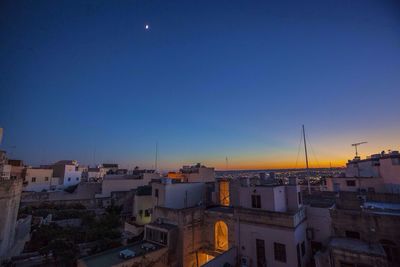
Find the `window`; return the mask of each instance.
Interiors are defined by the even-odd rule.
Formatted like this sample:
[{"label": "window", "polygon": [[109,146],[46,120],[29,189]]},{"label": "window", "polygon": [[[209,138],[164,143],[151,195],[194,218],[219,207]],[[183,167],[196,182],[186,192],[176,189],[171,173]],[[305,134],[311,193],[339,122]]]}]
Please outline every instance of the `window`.
[{"label": "window", "polygon": [[305,256],[306,252],[305,242],[303,241],[301,244],[301,251],[303,258]]},{"label": "window", "polygon": [[49,181],[49,177],[45,177],[45,181]]},{"label": "window", "polygon": [[354,180],[347,180],[346,182],[347,186],[352,187],[356,186],[356,181]]},{"label": "window", "polygon": [[214,227],[215,248],[217,250],[225,251],[228,250],[229,243],[228,240],[228,227],[226,223],[222,221],[217,221]]},{"label": "window", "polygon": [[145,211],[145,217],[149,217],[150,215],[150,211],[151,210],[147,209]]},{"label": "window", "polygon": [[399,251],[395,243],[389,240],[380,240],[380,242],[382,246],[386,253],[388,261],[392,263],[400,263],[400,258],[398,257]]},{"label": "window", "polygon": [[166,245],[168,241],[168,233],[154,229],[148,228],[146,230],[146,234],[147,240],[152,241]]},{"label": "window", "polygon": [[167,244],[167,233],[163,232],[160,232],[160,243],[165,244]]},{"label": "window", "polygon": [[371,187],[368,187],[368,192],[371,193],[375,193],[375,188]]},{"label": "window", "polygon": [[301,267],[301,262],[300,249],[300,245],[299,242],[296,246],[297,258],[297,266],[300,267]]},{"label": "window", "polygon": [[71,178],[69,176],[68,181],[71,181]]},{"label": "window", "polygon": [[80,180],[79,179],[79,177],[76,177],[76,181]]},{"label": "window", "polygon": [[345,236],[349,238],[358,239],[360,239],[360,233],[355,231],[345,231]]},{"label": "window", "polygon": [[159,195],[159,193],[158,189],[155,189],[155,197],[158,197]]},{"label": "window", "polygon": [[36,177],[32,177],[31,180],[32,182],[36,182]]},{"label": "window", "polygon": [[258,239],[256,239],[256,247],[257,263],[257,267],[265,267],[266,265],[265,245],[265,244],[264,240]]},{"label": "window", "polygon": [[298,192],[298,203],[301,204],[302,204],[302,201],[301,192]]},{"label": "window", "polygon": [[261,196],[259,195],[252,195],[252,208],[261,208]]},{"label": "window", "polygon": [[285,262],[286,262],[286,248],[284,244],[278,243],[274,243],[274,256],[276,261]]}]

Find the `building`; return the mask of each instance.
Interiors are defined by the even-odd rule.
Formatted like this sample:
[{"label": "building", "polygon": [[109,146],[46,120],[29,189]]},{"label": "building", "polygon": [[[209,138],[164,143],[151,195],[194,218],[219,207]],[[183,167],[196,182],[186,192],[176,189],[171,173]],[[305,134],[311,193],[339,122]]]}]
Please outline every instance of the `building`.
[{"label": "building", "polygon": [[363,159],[356,157],[352,160],[349,160],[346,166],[345,175],[340,177],[332,177],[326,178],[326,190],[339,192],[340,191],[361,192],[394,193],[400,193],[400,153],[397,151],[391,151],[387,153],[383,151],[379,154],[375,154]]},{"label": "building", "polygon": [[133,206],[132,215],[134,219],[135,224],[139,225],[143,225],[147,224],[151,222],[151,216],[153,207],[152,198],[152,187],[150,186],[140,186],[142,187],[138,187],[134,195]]},{"label": "building", "polygon": [[53,177],[58,177],[60,178],[60,182],[64,187],[68,187],[74,185],[79,184],[81,180],[82,175],[82,171],[78,169],[78,162],[75,160],[61,160],[52,165],[53,173]]},{"label": "building", "polygon": [[119,168],[119,165],[114,163],[103,163],[100,167],[104,169],[106,174],[115,174]]},{"label": "building", "polygon": [[173,183],[171,179],[167,178],[163,178],[161,183],[152,183],[153,206],[159,206],[161,207],[178,209],[202,205],[205,197],[205,183]]},{"label": "building", "polygon": [[106,207],[110,205],[115,204],[127,206],[128,202],[130,212],[132,211],[132,207],[134,190],[139,187],[149,185],[152,180],[160,178],[159,174],[152,170],[136,170],[130,174],[119,175],[117,174],[109,174],[105,175],[102,181],[101,188],[102,188],[101,193],[96,195],[96,198],[99,203],[99,206]]},{"label": "building", "polygon": [[388,194],[370,193],[340,192],[339,196],[334,207],[329,210],[332,224],[332,237],[328,244],[316,256],[316,266],[327,266],[331,267],[348,266],[369,266],[373,267],[384,266],[400,266],[400,234],[398,230],[398,225],[400,225],[400,196],[396,194]]},{"label": "building", "polygon": [[[304,266],[309,260],[311,253],[306,237],[307,222],[305,209],[302,205],[302,200],[299,186],[293,181],[287,185],[252,185],[238,181],[230,181],[226,179],[219,179],[212,188],[205,183],[174,183],[170,180],[164,180],[160,183],[152,183],[154,210],[152,217],[152,223],[145,226],[146,236],[148,229],[156,229],[163,240],[176,236],[176,244],[170,264],[178,266],[222,266],[226,263],[235,265],[239,258],[244,266]],[[214,201],[214,205],[209,205],[211,197]]]},{"label": "building", "polygon": [[22,173],[23,181],[23,191],[34,191],[36,192],[47,191],[51,189],[51,185],[53,174],[53,169],[30,168],[24,168]]},{"label": "building", "polygon": [[11,165],[10,178],[13,179],[21,179],[23,175],[23,171],[25,168],[25,167],[22,160],[8,159],[8,164]]},{"label": "building", "polygon": [[214,182],[215,180],[215,169],[213,168],[207,167],[198,163],[196,165],[190,166],[184,166],[180,169],[180,173],[184,175],[184,182]]},{"label": "building", "polygon": [[6,156],[6,152],[0,150],[0,180],[6,180],[10,179],[11,173],[11,168],[12,166],[8,164]]},{"label": "building", "polygon": [[93,182],[97,182],[102,181],[103,177],[107,174],[107,169],[104,168],[100,166],[101,167],[90,168],[90,167],[82,173],[82,178],[84,181]]},{"label": "building", "polygon": [[[12,256],[14,256],[13,252],[16,242],[16,236],[17,218],[19,207],[22,189],[22,179],[11,179],[10,174],[4,175],[4,172],[0,180],[0,209],[2,213],[0,217],[0,261],[8,259]],[[5,152],[1,151],[0,154],[0,170],[11,170],[11,165],[6,164],[7,162]],[[4,166],[10,166],[6,168]]]}]

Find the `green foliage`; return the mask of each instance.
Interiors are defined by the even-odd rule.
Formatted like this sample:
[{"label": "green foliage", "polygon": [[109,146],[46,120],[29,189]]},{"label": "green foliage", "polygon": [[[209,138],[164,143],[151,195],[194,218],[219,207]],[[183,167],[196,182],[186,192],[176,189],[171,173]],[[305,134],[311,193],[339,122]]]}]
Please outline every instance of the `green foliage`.
[{"label": "green foliage", "polygon": [[121,235],[119,228],[121,226],[120,217],[121,207],[109,207],[104,215],[97,217],[93,212],[89,212],[80,206],[76,206],[77,209],[71,209],[71,205],[55,205],[47,203],[37,207],[26,207],[22,211],[37,216],[40,214],[46,215],[49,213],[53,214],[53,219],[75,218],[79,218],[83,221],[81,227],[61,227],[54,223],[47,225],[43,225],[32,232],[31,240],[27,244],[25,248],[26,252],[39,251],[44,255],[48,255],[51,251],[58,262],[65,262],[69,266],[68,264],[75,260],[79,255],[76,244],[96,241],[97,243],[92,252],[95,253],[108,249],[119,246],[121,243],[114,241],[119,239]]},{"label": "green foliage", "polygon": [[46,246],[40,249],[41,254],[43,255],[47,255],[51,253],[52,253],[54,259],[57,263],[57,266],[74,266],[75,261],[77,258],[79,252],[77,246],[72,242],[66,239],[54,239],[49,242]]}]

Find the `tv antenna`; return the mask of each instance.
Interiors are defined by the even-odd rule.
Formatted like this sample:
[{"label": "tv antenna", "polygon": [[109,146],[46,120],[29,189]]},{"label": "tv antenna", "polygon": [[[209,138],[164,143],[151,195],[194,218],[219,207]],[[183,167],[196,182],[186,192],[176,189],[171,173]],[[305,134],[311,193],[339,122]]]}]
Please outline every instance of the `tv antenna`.
[{"label": "tv antenna", "polygon": [[357,158],[358,156],[358,149],[356,148],[360,145],[368,143],[366,142],[360,142],[356,143],[350,144],[355,147],[355,154]]}]

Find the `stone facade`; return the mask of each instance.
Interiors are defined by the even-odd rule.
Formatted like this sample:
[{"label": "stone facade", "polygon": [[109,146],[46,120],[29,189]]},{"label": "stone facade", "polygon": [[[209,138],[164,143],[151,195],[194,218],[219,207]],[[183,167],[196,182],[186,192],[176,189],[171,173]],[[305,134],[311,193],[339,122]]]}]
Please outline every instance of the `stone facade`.
[{"label": "stone facade", "polygon": [[13,179],[7,180],[0,181],[0,209],[2,213],[0,217],[0,260],[7,259],[10,255],[10,251],[14,245],[15,234],[17,218],[19,207],[22,189],[22,179]]}]

